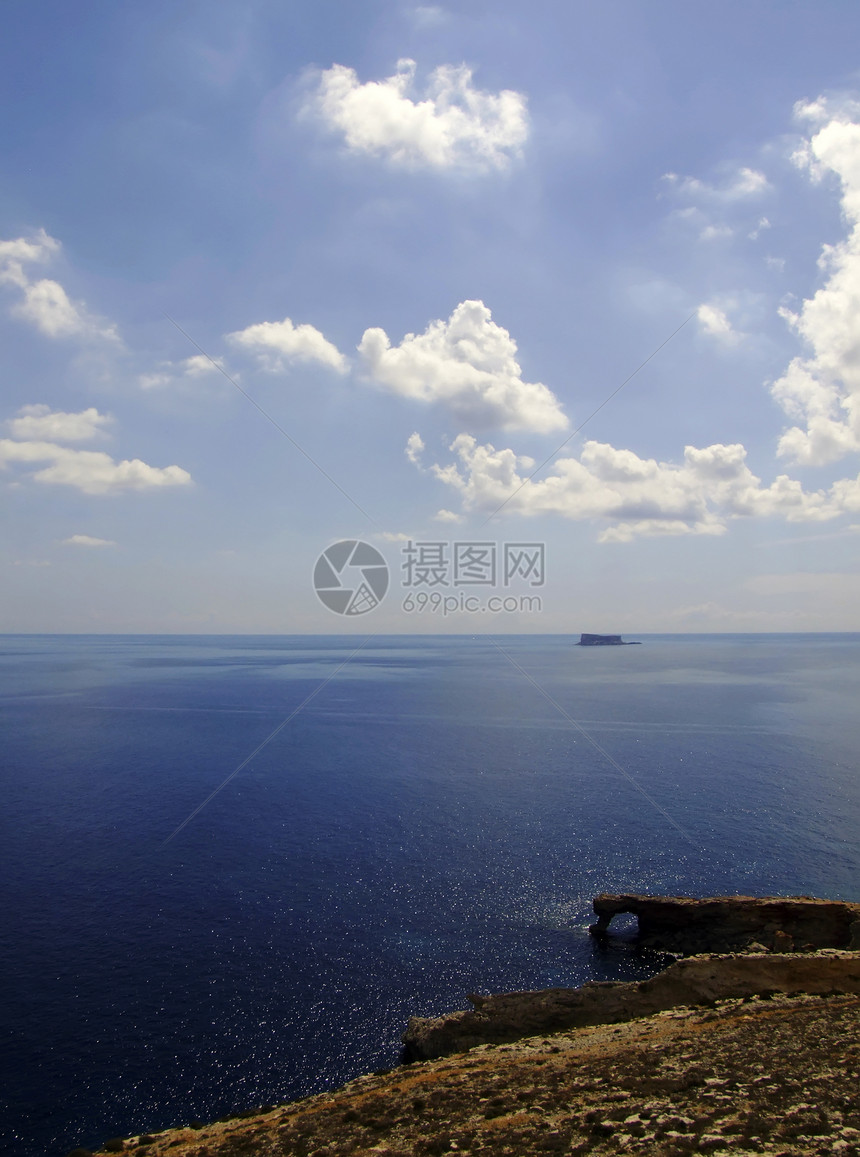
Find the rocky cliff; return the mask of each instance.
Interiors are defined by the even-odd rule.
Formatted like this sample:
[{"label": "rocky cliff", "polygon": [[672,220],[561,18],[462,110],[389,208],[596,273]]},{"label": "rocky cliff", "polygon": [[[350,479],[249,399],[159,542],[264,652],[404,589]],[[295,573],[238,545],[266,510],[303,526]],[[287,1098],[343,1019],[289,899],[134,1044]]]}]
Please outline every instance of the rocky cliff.
[{"label": "rocky cliff", "polygon": [[619,1023],[679,1006],[712,1004],[718,1000],[743,998],[763,993],[860,993],[860,954],[829,949],[801,956],[789,954],[704,955],[678,961],[649,980],[638,982],[595,982],[571,989],[562,988],[485,996],[469,995],[473,1008],[436,1018],[411,1018],[403,1038],[407,1060],[423,1060],[465,1051],[478,1045],[508,1043],[532,1035],[555,1033],[590,1025]]},{"label": "rocky cliff", "polygon": [[108,1151],[151,1157],[435,1157],[460,1153],[483,1157],[634,1154],[661,1157],[708,1153],[784,1157],[833,1154],[855,1157],[860,1153],[860,997],[832,995],[720,1001],[714,1008],[680,1008],[617,1025],[582,1028],[499,1046],[481,1046],[466,1053],[357,1079],[345,1087],[291,1104],[196,1128],[182,1128],[116,1140]]},{"label": "rocky cliff", "polygon": [[597,920],[588,930],[598,936],[608,934],[613,916],[629,912],[637,917],[639,942],[644,946],[672,953],[735,952],[761,948],[782,952],[809,952],[824,948],[860,950],[860,904],[805,897],[772,897],[758,898],[742,896],[704,898],[662,897],[633,894],[601,894],[592,901]]},{"label": "rocky cliff", "polygon": [[586,633],[582,633],[578,646],[610,646],[637,645],[639,644],[625,643],[620,635],[601,635]]},{"label": "rocky cliff", "polygon": [[514,1157],[531,1153],[675,1155],[724,1151],[735,1154],[771,1153],[776,1157],[832,1153],[860,1157],[860,906],[808,898],[719,897],[704,899],[603,895],[594,899],[594,935],[605,936],[616,913],[635,913],[643,942],[679,953],[708,950],[677,961],[649,980],[637,983],[591,983],[578,988],[470,997],[473,1009],[410,1022],[404,1040],[411,1059],[432,1058],[353,1081],[342,1089],[278,1107],[269,1106],[206,1126],[180,1128],[108,1141],[100,1152],[132,1152],[150,1157],[365,1157],[428,1157],[455,1152]]},{"label": "rocky cliff", "polygon": [[478,1044],[508,1042],[529,1035],[630,1019],[682,1004],[695,1004],[767,991],[820,993],[830,991],[860,992],[860,904],[801,897],[724,897],[698,898],[602,894],[592,901],[598,920],[588,930],[598,938],[609,934],[612,917],[627,912],[637,916],[639,944],[667,952],[695,955],[674,964],[650,980],[637,983],[589,983],[579,988],[468,997],[474,1008],[435,1018],[411,1018],[403,1039],[407,1059],[426,1059],[468,1049]]}]

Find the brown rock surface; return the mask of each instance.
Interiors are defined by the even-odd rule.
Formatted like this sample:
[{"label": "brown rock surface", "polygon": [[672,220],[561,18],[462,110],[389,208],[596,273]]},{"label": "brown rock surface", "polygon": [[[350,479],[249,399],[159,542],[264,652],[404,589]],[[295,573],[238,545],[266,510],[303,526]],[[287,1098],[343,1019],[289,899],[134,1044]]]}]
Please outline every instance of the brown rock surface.
[{"label": "brown rock surface", "polygon": [[600,1154],[772,1153],[777,1157],[834,1153],[860,1157],[860,950],[860,923],[860,905],[809,899],[726,897],[706,899],[603,895],[593,901],[601,935],[617,912],[634,912],[644,941],[678,953],[729,946],[747,948],[747,954],[709,954],[680,960],[649,980],[637,983],[591,983],[578,988],[471,998],[474,1009],[430,1020],[412,1019],[405,1039],[414,1057],[447,1055],[353,1081],[342,1089],[197,1128],[180,1128],[106,1143],[103,1152],[132,1152],[150,1157],[348,1157],[428,1157],[449,1152],[516,1155],[533,1153]]},{"label": "brown rock surface", "polygon": [[749,996],[764,992],[802,993],[860,992],[860,953],[824,950],[814,954],[773,954],[705,955],[679,960],[649,980],[638,982],[589,982],[580,987],[469,997],[475,1008],[435,1018],[411,1018],[403,1039],[408,1060],[421,1060],[444,1056],[480,1045],[509,1042],[540,1033],[551,1033],[589,1025],[616,1023],[682,1005],[709,1003],[721,999]]},{"label": "brown rock surface", "polygon": [[637,917],[640,943],[646,947],[685,954],[709,952],[725,953],[745,950],[754,944],[782,952],[814,951],[821,948],[860,949],[860,904],[805,897],[757,897],[738,896],[702,898],[652,896],[633,894],[601,894],[592,901],[598,920],[589,930],[596,935],[606,934],[613,916],[629,912]]},{"label": "brown rock surface", "polygon": [[462,1153],[518,1157],[522,1154],[609,1154],[766,1153],[781,1157],[811,1154],[860,1155],[860,996],[796,996],[719,1002],[712,1010],[677,1009],[619,1025],[584,1028],[501,1046],[485,1046],[455,1057],[402,1067],[387,1075],[362,1077],[342,1089],[245,1119],[222,1122],[196,1130],[178,1129],[124,1141],[124,1150],[149,1157],[399,1157]]}]

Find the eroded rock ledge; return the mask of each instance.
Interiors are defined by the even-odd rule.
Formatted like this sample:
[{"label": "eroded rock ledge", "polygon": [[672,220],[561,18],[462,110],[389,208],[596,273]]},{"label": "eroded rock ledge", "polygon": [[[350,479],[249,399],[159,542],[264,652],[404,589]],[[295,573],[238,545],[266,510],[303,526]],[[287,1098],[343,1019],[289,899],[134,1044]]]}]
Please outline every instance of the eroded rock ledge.
[{"label": "eroded rock ledge", "polygon": [[764,993],[860,993],[860,953],[828,949],[806,954],[770,954],[702,955],[678,961],[649,980],[639,982],[589,982],[578,988],[557,988],[532,992],[517,992],[486,996],[468,995],[474,1008],[435,1018],[411,1018],[403,1038],[406,1060],[424,1060],[446,1056],[482,1045],[509,1043],[531,1036],[556,1033],[588,1026],[619,1023],[680,1006],[710,1004],[723,999],[742,998]]},{"label": "eroded rock ledge", "polygon": [[496,1047],[485,1046],[463,1054],[358,1079],[339,1090],[199,1128],[180,1128],[117,1140],[106,1152],[128,1152],[140,1157],[437,1157],[455,1152],[475,1157],[545,1157],[553,1153],[591,1157],[682,1157],[702,1153],[779,1157],[856,1157],[860,1152],[860,1043],[860,996],[777,996],[769,1000],[725,1001],[710,1009],[677,1009],[615,1026],[598,1026]]},{"label": "eroded rock ledge", "polygon": [[591,982],[579,987],[468,997],[474,1008],[434,1018],[411,1018],[403,1039],[406,1060],[421,1060],[449,1055],[483,1044],[509,1043],[530,1035],[563,1031],[584,1026],[621,1022],[678,1006],[708,1003],[721,999],[742,998],[765,992],[801,993],[860,992],[860,904],[805,897],[725,897],[697,898],[602,894],[592,901],[598,920],[588,930],[597,937],[607,936],[613,916],[630,912],[638,918],[638,942],[644,947],[690,956],[669,966],[650,980],[639,982]]},{"label": "eroded rock ledge", "polygon": [[588,931],[597,936],[606,934],[614,915],[629,913],[637,916],[639,941],[643,947],[687,955],[705,952],[728,953],[760,948],[781,952],[811,952],[824,948],[860,950],[860,904],[805,897],[756,897],[740,896],[703,898],[665,897],[634,894],[601,894],[592,901],[597,920]]},{"label": "eroded rock ledge", "polygon": [[[604,936],[617,913],[634,913],[643,944],[679,954],[697,952],[646,981],[589,983],[577,988],[469,997],[474,1009],[432,1019],[412,1018],[404,1038],[408,1058],[427,1062],[357,1079],[341,1090],[277,1108],[270,1106],[210,1125],[117,1139],[104,1145],[104,1152],[136,1151],[149,1157],[313,1157],[351,1157],[358,1152],[427,1157],[454,1150],[492,1155],[564,1152],[595,1157],[623,1150],[649,1157],[723,1150],[788,1157],[837,1153],[860,1157],[860,1114],[855,1095],[860,1069],[860,905],[809,898],[720,897],[703,899],[602,894],[594,900],[593,935]],[[89,1157],[89,1150],[78,1149],[73,1157]]]}]

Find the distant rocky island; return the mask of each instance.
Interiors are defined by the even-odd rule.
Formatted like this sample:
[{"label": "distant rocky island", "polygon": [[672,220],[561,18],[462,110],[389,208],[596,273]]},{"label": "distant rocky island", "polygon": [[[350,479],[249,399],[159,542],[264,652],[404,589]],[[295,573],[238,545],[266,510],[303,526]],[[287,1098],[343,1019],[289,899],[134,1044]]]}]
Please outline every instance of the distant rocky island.
[{"label": "distant rocky island", "polygon": [[623,641],[620,635],[602,635],[587,633],[582,633],[578,645],[583,646],[611,646],[634,645],[642,645],[637,641],[633,641],[627,642]]},{"label": "distant rocky island", "polygon": [[[138,1157],[343,1157],[371,1153],[393,1157],[431,1157],[452,1152],[494,1157],[554,1153],[613,1157],[620,1152],[658,1157],[704,1153],[771,1154],[775,1157],[860,1154],[860,921],[860,904],[803,897],[683,897],[601,894],[592,901],[596,920],[588,930],[598,943],[610,936],[613,917],[626,912],[637,917],[640,946],[675,957],[674,962],[645,982],[589,982],[578,988],[470,996],[471,1010],[410,1020],[404,1039],[406,1065],[355,1079],[339,1090],[328,1090],[292,1104],[247,1109],[212,1122],[108,1140],[98,1153],[132,1152]],[[93,1157],[82,1147],[69,1157]]]}]

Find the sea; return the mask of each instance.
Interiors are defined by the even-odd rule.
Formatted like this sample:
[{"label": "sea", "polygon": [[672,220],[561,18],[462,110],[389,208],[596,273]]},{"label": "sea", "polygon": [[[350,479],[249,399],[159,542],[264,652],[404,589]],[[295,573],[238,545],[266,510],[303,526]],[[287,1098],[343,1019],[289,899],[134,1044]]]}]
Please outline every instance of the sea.
[{"label": "sea", "polygon": [[300,1097],[397,1064],[407,1019],[467,1007],[466,993],[529,989],[649,976],[665,961],[637,951],[628,925],[606,946],[588,936],[592,899],[598,893],[812,895],[860,901],[860,635],[631,635],[641,646],[582,648],[569,636],[0,636],[2,936],[0,940],[0,1153],[40,1157]]}]

